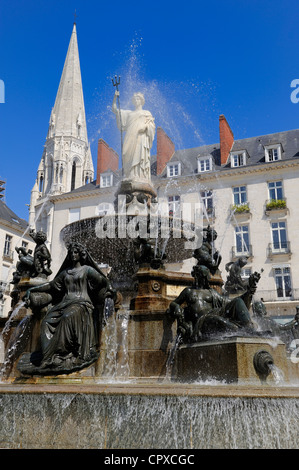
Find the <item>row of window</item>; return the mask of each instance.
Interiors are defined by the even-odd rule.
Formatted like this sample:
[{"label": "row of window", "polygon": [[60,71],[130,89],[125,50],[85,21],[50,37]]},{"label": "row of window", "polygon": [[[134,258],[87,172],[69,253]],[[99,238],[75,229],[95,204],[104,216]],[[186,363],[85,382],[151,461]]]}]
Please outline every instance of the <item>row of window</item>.
[{"label": "row of window", "polygon": [[[229,162],[232,168],[240,167],[248,164],[249,156],[246,150],[238,150],[240,151],[231,152],[229,158]],[[273,144],[275,145],[265,146],[265,161],[269,163],[275,161],[280,160],[282,156],[282,148],[281,144]],[[200,173],[212,171],[214,170],[214,161],[212,156],[204,157],[198,156],[197,163],[197,172]],[[170,162],[167,166],[167,177],[180,176],[181,174],[181,162]]]},{"label": "row of window", "polygon": [[[269,182],[268,187],[269,201],[280,201],[284,199],[282,181],[277,181],[273,182]],[[248,203],[247,194],[247,189],[245,185],[232,188],[233,198],[233,203],[234,207],[242,206]],[[205,190],[200,192],[200,197],[204,207],[204,216],[206,211],[208,215],[212,213],[214,205],[213,204],[213,192],[210,190]],[[180,196],[169,196],[168,199],[169,209],[170,215],[179,215],[180,211]]]},{"label": "row of window", "polygon": [[[230,164],[232,168],[244,166],[248,163],[248,154],[246,150],[242,150],[235,152],[231,152],[230,157]],[[271,162],[276,161],[281,159],[282,152],[280,144],[276,144],[265,148],[265,162]],[[214,170],[214,161],[212,156],[207,157],[198,157],[197,164],[197,172],[200,173],[212,171]],[[171,162],[167,164],[167,177],[173,177],[181,175],[181,162]],[[109,187],[113,185],[113,174],[102,174],[100,181],[100,187],[104,188]]]},{"label": "row of window", "polygon": [[[282,181],[277,181],[273,182],[269,182],[268,187],[269,201],[280,201],[284,199]],[[233,205],[236,207],[244,205],[248,202],[247,193],[247,189],[245,185],[244,186],[240,186],[232,188],[233,196]],[[201,199],[206,209],[210,212],[213,207],[213,195],[212,191],[206,190],[200,192]]]},{"label": "row of window", "polygon": [[[287,239],[287,229],[285,221],[279,221],[271,223],[271,237],[272,243],[268,246],[269,254],[282,253],[289,253],[290,249],[288,240]],[[249,230],[249,225],[242,225],[235,228],[235,253],[238,257],[242,255],[247,256],[252,255],[251,250]]]},{"label": "row of window", "polygon": [[[232,188],[233,196],[233,206],[241,206],[247,203],[247,190],[246,186],[240,186]],[[277,181],[268,183],[269,199],[272,201],[283,200],[283,190],[281,181]],[[200,197],[204,207],[204,215],[208,215],[212,213],[213,209],[213,192],[210,190],[205,190],[200,192]],[[180,216],[181,199],[179,195],[168,196],[169,216]],[[79,207],[74,209],[70,209],[69,223],[79,220],[80,216],[80,211]],[[105,212],[110,211],[110,204],[103,203],[100,208],[101,214],[104,210]]]},{"label": "row of window", "polygon": [[[273,182],[268,182],[268,187],[269,199],[274,201],[277,200],[283,200],[283,190],[282,181],[277,181]],[[233,195],[234,205],[238,205],[245,204],[247,201],[247,190],[246,186],[241,186],[237,187],[233,187]]]},{"label": "row of window", "polygon": [[[230,163],[232,168],[243,166],[245,166],[248,162],[248,158],[249,158],[248,154],[246,150],[241,150],[243,151],[231,152],[230,157]],[[269,163],[270,162],[276,161],[281,159],[282,153],[282,149],[281,144],[277,144],[265,147],[265,161]]]}]

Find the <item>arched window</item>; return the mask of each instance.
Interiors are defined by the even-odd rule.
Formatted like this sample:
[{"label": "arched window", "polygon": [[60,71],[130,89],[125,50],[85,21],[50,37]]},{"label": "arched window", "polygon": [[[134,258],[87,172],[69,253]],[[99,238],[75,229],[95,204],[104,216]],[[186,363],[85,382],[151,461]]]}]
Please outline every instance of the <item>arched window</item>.
[{"label": "arched window", "polygon": [[75,189],[76,175],[76,161],[73,161],[72,167],[71,184],[71,190]]}]

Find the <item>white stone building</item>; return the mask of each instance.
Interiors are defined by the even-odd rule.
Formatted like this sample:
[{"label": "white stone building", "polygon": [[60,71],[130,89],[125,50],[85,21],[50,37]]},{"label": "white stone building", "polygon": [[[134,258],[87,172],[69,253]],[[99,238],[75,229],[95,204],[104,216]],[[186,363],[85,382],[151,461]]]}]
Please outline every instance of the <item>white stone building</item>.
[{"label": "white stone building", "polygon": [[[299,242],[298,238],[299,226],[299,208],[296,196],[299,172],[299,130],[295,130],[245,139],[235,140],[225,118],[221,115],[220,120],[220,144],[178,151],[174,153],[161,176],[165,187],[169,178],[174,178],[178,181],[177,190],[174,184],[171,194],[165,196],[171,204],[175,198],[177,204],[193,197],[201,199],[206,207],[206,222],[215,228],[218,234],[216,245],[222,255],[221,271],[224,281],[227,275],[226,264],[237,259],[241,256],[245,256],[249,259],[244,269],[244,277],[248,276],[251,272],[263,270],[255,298],[264,300],[268,312],[275,316],[294,316],[295,307],[299,302]],[[178,173],[176,177],[170,176],[170,169]],[[224,126],[227,132],[221,131]],[[231,137],[228,142],[228,133]]]}]

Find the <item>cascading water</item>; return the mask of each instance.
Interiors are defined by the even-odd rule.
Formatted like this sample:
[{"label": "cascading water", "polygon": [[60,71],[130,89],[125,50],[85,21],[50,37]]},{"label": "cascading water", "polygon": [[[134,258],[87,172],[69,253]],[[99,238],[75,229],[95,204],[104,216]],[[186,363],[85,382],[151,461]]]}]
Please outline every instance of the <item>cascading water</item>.
[{"label": "cascading water", "polygon": [[17,316],[18,315],[20,310],[25,306],[25,302],[22,302],[14,309],[5,325],[5,326],[2,331],[1,336],[4,340],[8,333],[9,333],[12,326],[12,324],[14,320]]},{"label": "cascading water", "polygon": [[122,380],[127,380],[129,376],[130,370],[129,366],[128,347],[128,333],[129,311],[123,311],[119,314],[121,323],[120,328],[120,334],[118,339],[119,347],[120,352],[121,351],[119,360],[118,377]]},{"label": "cascading water", "polygon": [[99,380],[99,384],[103,381],[113,382],[126,379],[129,375],[129,371],[127,345],[128,315],[125,311],[115,312],[114,303],[110,297],[105,300],[104,311],[104,315],[102,325],[102,330],[101,339],[103,359],[103,371]]},{"label": "cascading water", "polygon": [[117,327],[116,318],[114,310],[114,301],[110,298],[106,298],[105,300],[103,320],[102,323],[102,331],[101,338],[102,346],[104,357],[104,369],[102,374],[105,379],[109,381],[114,379],[116,375],[118,342],[117,335]]},{"label": "cascading water", "polygon": [[5,355],[4,362],[0,370],[0,378],[8,376],[13,366],[14,362],[22,352],[26,346],[29,339],[31,333],[31,329],[32,315],[26,315],[20,322],[13,333],[11,333],[13,326],[14,322],[17,318],[20,311],[25,305],[25,302],[21,302],[12,312],[1,333],[0,340],[7,344],[6,351]]},{"label": "cascading water", "polygon": [[168,381],[171,379],[172,371],[173,363],[174,365],[175,355],[176,353],[178,348],[181,341],[181,335],[179,334],[178,333],[174,342],[173,346],[170,351],[169,354],[166,364],[166,367],[165,380]]},{"label": "cascading water", "polygon": [[285,381],[284,374],[282,370],[274,364],[271,364],[269,367],[272,375],[274,379],[274,383],[277,385],[281,385],[286,382]]},{"label": "cascading water", "polygon": [[297,448],[299,409],[298,401],[294,399],[274,398],[227,397],[183,396],[136,394],[127,385],[125,394],[87,394],[77,393],[53,394],[48,391],[42,394],[22,393],[0,394],[0,410],[2,418],[0,433],[1,448],[27,448],[59,449],[63,448],[98,449],[254,449],[291,449]]}]

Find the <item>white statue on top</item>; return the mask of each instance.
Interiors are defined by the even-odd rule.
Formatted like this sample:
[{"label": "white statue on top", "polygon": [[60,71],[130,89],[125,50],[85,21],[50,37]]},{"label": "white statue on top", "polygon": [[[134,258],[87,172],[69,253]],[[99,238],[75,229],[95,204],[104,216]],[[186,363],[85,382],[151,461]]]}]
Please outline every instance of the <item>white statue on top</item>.
[{"label": "white statue on top", "polygon": [[118,110],[116,101],[120,91],[116,91],[113,99],[112,110],[116,116],[118,128],[126,133],[123,144],[122,154],[123,178],[133,180],[145,180],[150,182],[151,178],[150,157],[150,151],[153,143],[155,132],[155,124],[154,119],[150,112],[142,109],[145,102],[144,97],[142,93],[134,93],[132,100],[136,110]]}]

